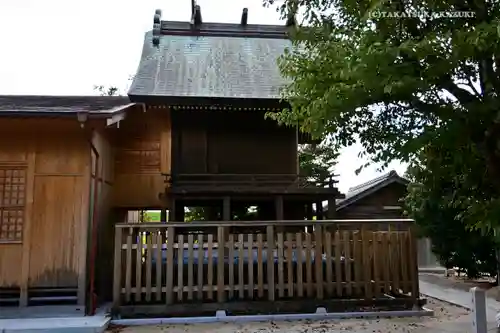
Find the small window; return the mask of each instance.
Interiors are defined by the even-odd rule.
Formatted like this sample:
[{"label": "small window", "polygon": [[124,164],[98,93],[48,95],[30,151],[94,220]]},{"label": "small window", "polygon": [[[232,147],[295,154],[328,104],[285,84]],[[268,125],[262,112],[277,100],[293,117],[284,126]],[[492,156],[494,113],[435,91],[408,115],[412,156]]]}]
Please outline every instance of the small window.
[{"label": "small window", "polygon": [[26,185],[26,169],[22,167],[2,166],[0,164],[0,242],[21,242],[22,238],[23,224],[24,224]]}]

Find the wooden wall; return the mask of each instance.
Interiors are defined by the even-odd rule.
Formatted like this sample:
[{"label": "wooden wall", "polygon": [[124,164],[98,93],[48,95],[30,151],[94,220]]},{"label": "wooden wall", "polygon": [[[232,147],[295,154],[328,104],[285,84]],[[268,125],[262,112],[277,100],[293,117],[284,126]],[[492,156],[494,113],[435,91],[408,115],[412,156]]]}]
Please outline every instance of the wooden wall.
[{"label": "wooden wall", "polygon": [[170,173],[171,127],[169,109],[149,109],[145,112],[139,109],[129,111],[125,120],[120,123],[119,128],[113,128],[109,130],[115,150],[115,156],[114,160],[115,172],[113,191],[113,205],[117,207],[140,208],[160,208],[162,204],[159,198],[159,194],[164,192],[165,188],[163,173]]},{"label": "wooden wall", "polygon": [[397,206],[402,206],[401,198],[405,197],[406,191],[406,185],[398,183],[392,183],[376,192],[369,195],[336,212],[336,218],[341,219],[354,219],[377,218],[403,218],[403,209],[399,210],[391,209],[384,209],[384,207]]},{"label": "wooden wall", "polygon": [[199,173],[256,174],[297,174],[297,141],[296,130],[292,128],[279,127],[275,121],[264,118],[265,112],[261,111],[231,111],[173,110],[172,114],[173,134],[172,151],[173,159],[173,172],[180,174]]},{"label": "wooden wall", "polygon": [[[18,208],[22,213],[14,220],[11,213],[7,218],[5,212],[12,209],[12,202],[4,201],[0,228],[19,228],[21,237],[17,239],[0,239],[0,287],[10,287],[15,286],[21,288],[21,302],[26,302],[26,289],[36,287],[76,287],[85,285],[87,227],[90,174],[90,153],[86,136],[75,119],[12,119],[0,118],[0,169],[12,175],[16,167],[19,171],[21,184],[10,188],[10,197],[16,196]],[[84,298],[84,289],[80,288],[78,297],[81,303]],[[12,179],[3,178],[3,185],[7,188]],[[8,196],[4,190],[4,199]]]}]

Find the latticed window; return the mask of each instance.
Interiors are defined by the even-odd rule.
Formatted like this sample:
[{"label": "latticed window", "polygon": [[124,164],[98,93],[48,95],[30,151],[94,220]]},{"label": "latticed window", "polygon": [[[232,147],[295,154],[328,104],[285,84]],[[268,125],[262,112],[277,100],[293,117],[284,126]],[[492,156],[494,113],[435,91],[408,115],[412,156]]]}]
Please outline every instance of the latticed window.
[{"label": "latticed window", "polygon": [[22,167],[14,167],[10,166],[6,167],[0,165],[0,242],[18,241],[22,241],[22,234],[24,219],[25,203],[26,181],[26,170]]}]

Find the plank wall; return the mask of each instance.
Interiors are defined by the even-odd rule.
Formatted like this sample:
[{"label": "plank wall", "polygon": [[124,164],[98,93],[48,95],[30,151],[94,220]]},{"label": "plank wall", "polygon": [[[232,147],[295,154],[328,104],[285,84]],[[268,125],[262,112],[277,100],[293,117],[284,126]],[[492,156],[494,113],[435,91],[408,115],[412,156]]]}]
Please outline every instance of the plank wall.
[{"label": "plank wall", "polygon": [[119,128],[115,128],[108,130],[112,135],[115,148],[115,174],[113,190],[113,206],[117,207],[138,208],[160,208],[162,204],[159,198],[159,194],[164,192],[165,186],[163,173],[170,173],[170,161],[171,131],[169,110],[165,108],[149,109],[145,112],[141,110],[133,110],[128,112],[126,119],[120,122]]},{"label": "plank wall", "polygon": [[[26,302],[26,289],[34,287],[76,287],[85,285],[86,251],[90,173],[90,152],[86,136],[75,119],[11,119],[1,118],[0,123],[0,167],[7,169],[14,165],[25,170],[24,213],[22,224],[22,239],[15,242],[3,242],[0,246],[0,287],[21,287],[21,303]],[[79,302],[83,302],[84,289],[80,287]]]},{"label": "plank wall", "polygon": [[172,153],[173,157],[173,174],[199,174],[210,173],[233,174],[297,174],[297,134],[294,128],[279,127],[275,121],[265,118],[265,111],[212,111],[190,110],[176,110],[172,112],[173,134]]},{"label": "plank wall", "polygon": [[406,185],[397,183],[393,183],[365,197],[360,199],[348,206],[336,212],[336,217],[342,219],[355,219],[378,218],[403,218],[403,209],[399,210],[390,210],[384,209],[384,206],[402,206],[401,198],[405,197],[406,189]]}]

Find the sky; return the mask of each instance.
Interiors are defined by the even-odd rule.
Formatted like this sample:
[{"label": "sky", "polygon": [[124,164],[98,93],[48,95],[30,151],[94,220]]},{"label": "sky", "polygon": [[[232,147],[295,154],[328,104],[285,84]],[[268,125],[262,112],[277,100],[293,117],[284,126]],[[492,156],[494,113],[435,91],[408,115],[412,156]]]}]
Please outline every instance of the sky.
[{"label": "sky", "polygon": [[[152,30],[154,9],[162,9],[162,20],[189,21],[192,0],[93,0],[79,1],[57,0],[0,0],[0,95],[94,95],[93,85],[117,86],[124,95],[127,91],[130,84],[129,78],[137,70],[145,31]],[[252,24],[280,24],[279,15],[274,8],[263,8],[261,0],[197,0],[202,10],[202,17],[205,22],[239,22],[243,7],[249,8],[248,22]],[[339,189],[344,193],[350,187],[377,177],[379,165],[372,165],[356,176],[354,170],[367,161],[357,157],[361,147],[357,145],[342,150],[336,169]],[[392,162],[384,173],[394,169],[402,176],[407,166],[398,162]]]}]

